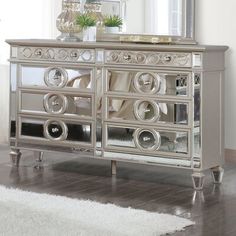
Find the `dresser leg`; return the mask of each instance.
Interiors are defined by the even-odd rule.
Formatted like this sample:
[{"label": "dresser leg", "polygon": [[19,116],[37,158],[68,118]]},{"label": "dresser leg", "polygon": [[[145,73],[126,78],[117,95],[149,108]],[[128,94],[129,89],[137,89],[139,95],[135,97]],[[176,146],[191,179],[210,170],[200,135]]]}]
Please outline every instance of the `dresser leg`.
[{"label": "dresser leg", "polygon": [[203,173],[199,172],[194,172],[192,175],[193,186],[195,190],[202,190],[203,188],[204,183],[204,179],[205,175]]},{"label": "dresser leg", "polygon": [[13,167],[14,166],[18,167],[19,165],[20,160],[21,156],[21,154],[20,149],[18,149],[12,148],[10,152],[10,156]]},{"label": "dresser leg", "polygon": [[42,169],[43,167],[43,157],[44,153],[40,151],[34,151],[34,155],[36,164],[35,164],[34,168],[37,169]]},{"label": "dresser leg", "polygon": [[111,161],[111,173],[112,175],[116,175],[117,173],[117,162],[115,161]]},{"label": "dresser leg", "polygon": [[224,169],[223,168],[218,166],[219,167],[216,167],[211,169],[212,173],[213,180],[215,184],[221,184],[223,179],[224,171]]}]

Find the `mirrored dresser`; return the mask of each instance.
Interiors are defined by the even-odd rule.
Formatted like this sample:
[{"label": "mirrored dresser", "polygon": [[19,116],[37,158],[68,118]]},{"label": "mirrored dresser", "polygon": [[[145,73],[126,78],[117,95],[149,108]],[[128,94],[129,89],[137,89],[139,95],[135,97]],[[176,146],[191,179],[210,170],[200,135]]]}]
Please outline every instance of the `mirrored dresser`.
[{"label": "mirrored dresser", "polygon": [[204,171],[211,168],[214,183],[220,183],[223,177],[224,149],[224,53],[227,47],[221,46],[179,45],[162,45],[96,42],[90,43],[79,42],[75,43],[50,40],[7,40],[11,46],[10,105],[10,144],[11,150],[10,155],[14,165],[18,165],[21,154],[20,149],[28,149],[34,151],[39,165],[42,160],[43,152],[52,151],[70,153],[75,153],[79,156],[111,161],[112,174],[116,175],[116,162],[138,163],[149,165],[154,165],[193,170],[192,177],[195,189],[203,189]]}]

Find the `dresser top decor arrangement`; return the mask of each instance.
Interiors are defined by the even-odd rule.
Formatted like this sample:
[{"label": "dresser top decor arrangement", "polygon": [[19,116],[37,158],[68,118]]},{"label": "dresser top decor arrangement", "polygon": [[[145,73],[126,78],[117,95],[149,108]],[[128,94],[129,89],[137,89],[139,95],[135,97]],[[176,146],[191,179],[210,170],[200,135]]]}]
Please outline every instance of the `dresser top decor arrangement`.
[{"label": "dresser top decor arrangement", "polygon": [[[56,22],[57,28],[62,34],[56,38],[59,40],[66,41],[82,41],[83,29],[76,23],[76,19],[85,13],[97,19],[97,41],[115,41],[130,42],[147,43],[196,44],[195,38],[194,15],[194,8],[195,0],[157,0],[153,1],[139,0],[134,1],[122,0],[91,0],[62,0],[62,12],[58,17]],[[115,23],[116,29],[105,26],[107,26],[107,19],[112,20],[112,25],[108,25],[111,26]],[[134,14],[134,9],[136,9],[136,14]]]},{"label": "dresser top decor arrangement", "polygon": [[[115,176],[117,162],[125,162],[192,170],[192,177],[194,189],[199,190],[203,189],[205,170],[211,169],[214,183],[218,184],[222,182],[224,158],[224,57],[227,46],[210,46],[196,44],[194,37],[194,0],[179,0],[169,8],[168,22],[165,26],[168,32],[163,36],[158,33],[166,33],[159,28],[157,22],[153,23],[157,30],[155,35],[140,32],[132,33],[130,29],[129,1],[101,1],[96,2],[103,13],[110,9],[111,15],[119,15],[123,22],[121,32],[115,33],[98,32],[97,42],[77,42],[74,37],[81,37],[75,35],[69,40],[71,34],[62,37],[57,40],[47,40],[39,39],[29,40],[19,39],[6,41],[11,46],[10,61],[11,66],[10,83],[10,154],[13,164],[18,166],[22,148],[34,151],[38,168],[43,164],[43,153],[49,151],[74,153],[80,157],[95,158],[99,160],[111,160],[111,173]],[[140,7],[147,4],[145,9],[151,9],[149,3],[154,1],[137,0],[136,5]],[[146,19],[146,32],[155,32],[149,27],[153,19]],[[87,9],[93,9],[92,2],[87,4]],[[179,10],[177,15],[172,14],[175,10]],[[104,23],[100,22],[100,31]]]}]

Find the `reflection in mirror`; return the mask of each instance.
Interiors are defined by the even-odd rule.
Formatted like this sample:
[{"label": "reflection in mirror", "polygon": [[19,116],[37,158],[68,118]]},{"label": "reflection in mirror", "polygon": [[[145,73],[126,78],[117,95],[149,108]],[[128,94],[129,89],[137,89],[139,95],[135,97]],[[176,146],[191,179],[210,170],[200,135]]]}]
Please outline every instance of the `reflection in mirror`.
[{"label": "reflection in mirror", "polygon": [[[55,141],[76,142],[83,143],[87,145],[92,143],[92,125],[89,123],[83,122],[77,122],[69,121],[65,122],[54,120],[33,119],[27,118],[22,117],[20,124],[20,139],[30,139],[32,143],[35,138],[42,141],[45,140],[51,140],[55,139]],[[60,143],[57,144],[60,145]]]},{"label": "reflection in mirror", "polygon": [[22,92],[21,95],[21,111],[24,112],[38,112],[43,113],[63,115],[64,114],[75,115],[83,117],[91,117],[92,115],[92,97],[87,95],[80,96],[74,95],[66,95],[55,93],[42,94],[38,93],[39,94],[33,94],[26,92]]},{"label": "reflection in mirror", "polygon": [[166,72],[162,72],[156,73],[158,72],[132,71],[109,70],[107,73],[107,91],[115,92],[132,93],[139,93],[151,95],[155,95],[154,94],[162,96],[162,95],[179,96],[189,96],[189,74],[184,73]]},{"label": "reflection in mirror", "polygon": [[16,100],[16,92],[17,74],[17,65],[15,64],[11,64],[11,72],[10,77],[11,81],[10,86],[10,121],[10,136],[11,138],[15,138],[16,136]]},{"label": "reflection in mirror", "polygon": [[108,98],[108,106],[107,108],[108,118],[113,120],[120,121],[128,120],[129,121],[139,121],[149,123],[160,123],[164,124],[165,123],[169,124],[188,125],[188,105],[184,103],[171,102],[167,101],[163,102],[159,102],[154,100],[142,100],[119,98]]},{"label": "reflection in mirror", "polygon": [[194,31],[193,27],[194,9],[194,0],[101,0],[102,5],[101,9],[103,15],[120,15],[123,19],[123,27],[121,28],[121,32],[126,34],[151,35],[163,35],[184,37],[189,38],[193,38]]},{"label": "reflection in mirror", "polygon": [[48,86],[53,88],[62,87],[77,89],[86,90],[91,90],[93,86],[92,75],[92,69],[74,69],[59,67],[51,68],[43,67],[21,66],[21,82],[22,86],[29,86],[46,87]]},{"label": "reflection in mirror", "polygon": [[113,127],[109,125],[107,128],[107,136],[106,147],[112,147],[117,150],[122,150],[127,147],[130,151],[137,152],[137,147],[140,152],[160,152],[186,154],[188,153],[188,132],[165,131],[161,131],[154,129],[145,129],[145,130],[127,127]]}]

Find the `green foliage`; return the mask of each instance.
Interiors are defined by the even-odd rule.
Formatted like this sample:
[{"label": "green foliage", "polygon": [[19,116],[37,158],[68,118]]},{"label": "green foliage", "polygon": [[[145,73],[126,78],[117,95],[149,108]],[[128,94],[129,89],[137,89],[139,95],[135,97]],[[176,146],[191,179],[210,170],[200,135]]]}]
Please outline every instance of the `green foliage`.
[{"label": "green foliage", "polygon": [[119,27],[123,25],[123,22],[121,18],[117,15],[109,15],[111,16],[106,16],[104,19],[104,25],[107,27]]},{"label": "green foliage", "polygon": [[77,16],[76,20],[76,24],[83,28],[85,28],[89,27],[96,26],[96,18],[91,15],[87,13],[83,14],[81,14]]}]

